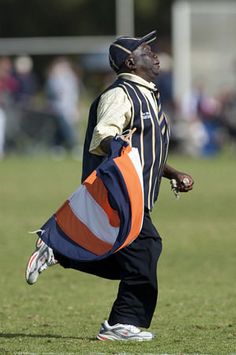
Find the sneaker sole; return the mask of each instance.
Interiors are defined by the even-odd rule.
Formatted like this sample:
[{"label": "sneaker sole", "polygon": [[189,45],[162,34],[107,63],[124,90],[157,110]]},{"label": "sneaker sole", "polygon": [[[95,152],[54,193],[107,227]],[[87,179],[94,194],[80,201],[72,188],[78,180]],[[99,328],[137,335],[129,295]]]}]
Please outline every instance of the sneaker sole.
[{"label": "sneaker sole", "polygon": [[143,339],[145,338],[139,338],[134,336],[134,337],[125,338],[121,338],[114,335],[115,336],[110,335],[98,334],[97,337],[98,340],[103,341],[108,341],[106,340],[115,341],[138,341],[140,342],[145,341],[149,341],[153,340],[153,338],[149,338]]}]

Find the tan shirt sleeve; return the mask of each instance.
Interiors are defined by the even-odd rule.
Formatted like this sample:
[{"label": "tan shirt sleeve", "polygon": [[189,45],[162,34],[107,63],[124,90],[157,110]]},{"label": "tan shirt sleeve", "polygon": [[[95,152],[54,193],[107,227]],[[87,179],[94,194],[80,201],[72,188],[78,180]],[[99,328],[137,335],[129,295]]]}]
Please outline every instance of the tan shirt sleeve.
[{"label": "tan shirt sleeve", "polygon": [[105,155],[105,153],[101,150],[100,145],[101,141],[105,138],[109,136],[114,136],[117,134],[121,134],[126,126],[128,125],[131,119],[131,104],[128,98],[123,89],[118,87],[119,88],[114,88],[106,92],[101,96],[99,104],[97,110],[97,124],[94,130],[92,138],[89,149],[90,153],[98,155]]}]

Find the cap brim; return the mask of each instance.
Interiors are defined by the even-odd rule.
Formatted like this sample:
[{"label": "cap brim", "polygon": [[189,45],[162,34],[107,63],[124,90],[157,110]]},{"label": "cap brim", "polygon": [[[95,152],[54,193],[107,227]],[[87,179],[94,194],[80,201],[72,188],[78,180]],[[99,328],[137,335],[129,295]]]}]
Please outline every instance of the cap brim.
[{"label": "cap brim", "polygon": [[145,43],[149,44],[155,41],[157,37],[156,32],[156,30],[153,31],[146,35],[141,38],[140,39],[140,44]]}]

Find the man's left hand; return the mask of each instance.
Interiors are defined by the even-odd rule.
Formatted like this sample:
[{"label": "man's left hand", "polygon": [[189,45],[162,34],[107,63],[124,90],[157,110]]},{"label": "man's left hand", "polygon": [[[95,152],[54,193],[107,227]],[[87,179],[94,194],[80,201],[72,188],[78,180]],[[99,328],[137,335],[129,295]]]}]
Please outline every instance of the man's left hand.
[{"label": "man's left hand", "polygon": [[179,193],[180,192],[187,192],[193,189],[194,180],[193,179],[191,176],[185,173],[177,172],[179,173],[176,173],[175,179],[177,183]]}]

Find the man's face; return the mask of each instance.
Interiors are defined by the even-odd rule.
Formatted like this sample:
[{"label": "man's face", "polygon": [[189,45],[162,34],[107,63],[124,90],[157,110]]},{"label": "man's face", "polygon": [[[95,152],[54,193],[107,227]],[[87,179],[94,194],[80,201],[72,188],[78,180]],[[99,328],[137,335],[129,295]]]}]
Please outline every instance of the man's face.
[{"label": "man's face", "polygon": [[152,51],[151,47],[148,44],[142,43],[136,50],[132,52],[131,56],[132,56],[136,67],[135,71],[137,75],[139,75],[145,79],[150,81],[154,79],[159,74],[160,68],[160,63],[158,57],[156,53]]}]

